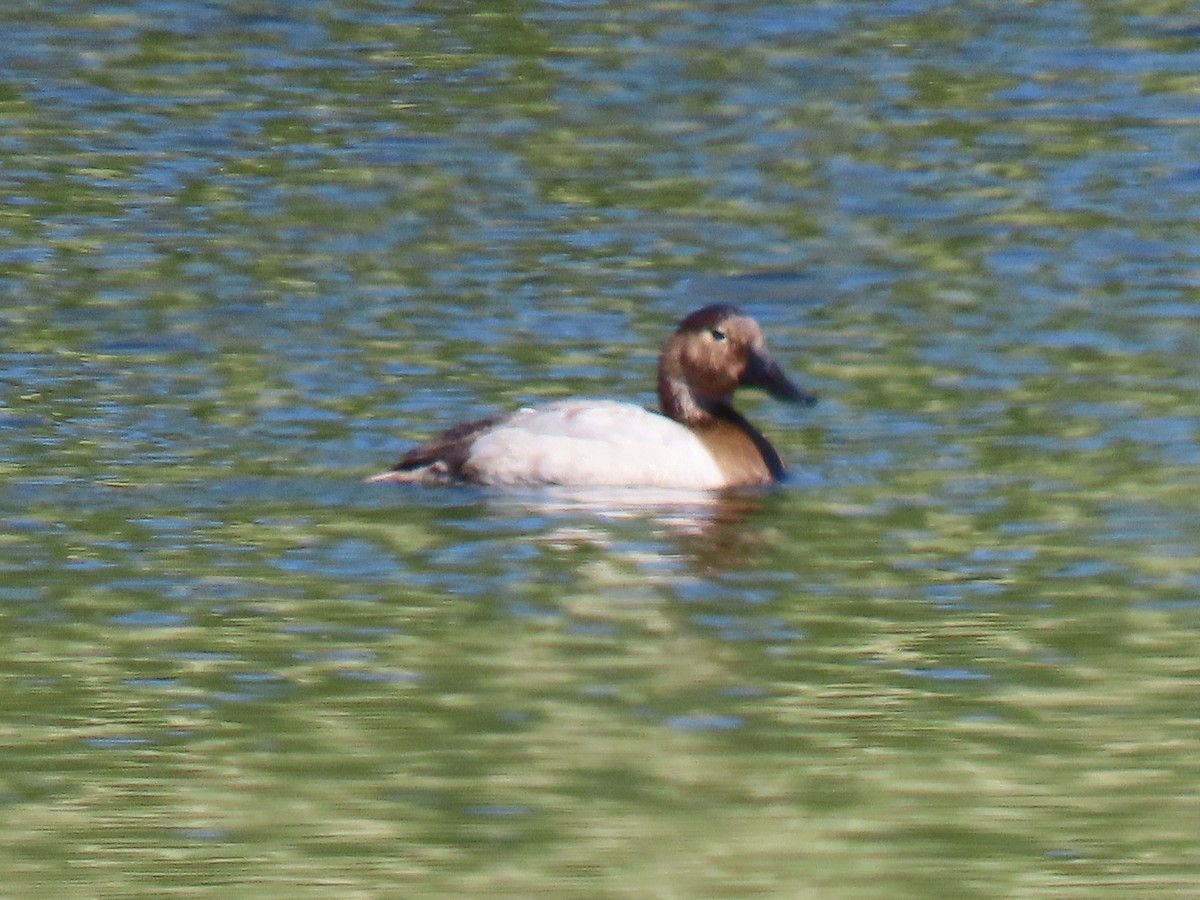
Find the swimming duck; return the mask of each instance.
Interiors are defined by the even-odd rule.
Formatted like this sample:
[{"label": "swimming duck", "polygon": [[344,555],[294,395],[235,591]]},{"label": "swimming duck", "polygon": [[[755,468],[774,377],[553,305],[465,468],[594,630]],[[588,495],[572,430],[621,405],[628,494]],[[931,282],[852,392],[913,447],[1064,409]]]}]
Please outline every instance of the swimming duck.
[{"label": "swimming duck", "polygon": [[817,398],[795,386],[771,356],[758,323],[734,306],[718,304],[699,309],[686,316],[666,343],[659,357],[657,390],[662,415],[628,402],[605,400],[568,400],[460,424],[409,451],[388,471],[368,479],[372,482],[389,481],[434,484],[469,483],[488,485],[560,485],[576,487],[645,487],[708,490],[773,484],[784,476],[786,466],[768,440],[731,406],[736,387],[759,387],[780,400],[812,404]]}]

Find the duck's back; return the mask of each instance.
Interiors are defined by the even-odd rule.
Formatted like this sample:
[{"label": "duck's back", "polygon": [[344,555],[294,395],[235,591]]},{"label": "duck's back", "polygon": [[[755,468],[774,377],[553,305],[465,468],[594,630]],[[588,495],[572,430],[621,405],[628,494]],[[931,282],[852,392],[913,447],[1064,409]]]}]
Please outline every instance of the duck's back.
[{"label": "duck's back", "polygon": [[463,474],[470,480],[493,485],[641,486],[708,490],[725,486],[726,479],[707,445],[689,429],[666,417],[630,403],[603,400],[563,401],[534,409],[522,409],[474,437],[463,464]]}]

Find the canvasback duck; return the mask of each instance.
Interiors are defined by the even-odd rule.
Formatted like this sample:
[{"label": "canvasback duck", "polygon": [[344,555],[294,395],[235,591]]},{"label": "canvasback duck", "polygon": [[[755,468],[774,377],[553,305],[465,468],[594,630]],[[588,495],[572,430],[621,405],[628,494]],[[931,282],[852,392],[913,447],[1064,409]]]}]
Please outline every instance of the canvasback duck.
[{"label": "canvasback duck", "polygon": [[706,490],[774,484],[786,471],[780,456],[764,436],[732,407],[732,393],[741,386],[762,388],[777,399],[810,404],[817,398],[794,385],[769,353],[758,323],[734,306],[710,305],[685,316],[659,356],[657,389],[662,415],[631,403],[606,400],[569,400],[460,424],[409,451],[390,470],[367,480],[434,484],[465,483],[514,486],[635,487]]}]

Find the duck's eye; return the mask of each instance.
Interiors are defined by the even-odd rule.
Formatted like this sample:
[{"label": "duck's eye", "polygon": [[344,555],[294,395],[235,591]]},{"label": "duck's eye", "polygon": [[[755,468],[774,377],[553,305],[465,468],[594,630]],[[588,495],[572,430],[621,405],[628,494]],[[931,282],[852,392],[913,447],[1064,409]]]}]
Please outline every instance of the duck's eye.
[{"label": "duck's eye", "polygon": [[723,330],[715,328],[709,331],[709,333],[713,340],[719,342],[726,340],[727,335]]}]

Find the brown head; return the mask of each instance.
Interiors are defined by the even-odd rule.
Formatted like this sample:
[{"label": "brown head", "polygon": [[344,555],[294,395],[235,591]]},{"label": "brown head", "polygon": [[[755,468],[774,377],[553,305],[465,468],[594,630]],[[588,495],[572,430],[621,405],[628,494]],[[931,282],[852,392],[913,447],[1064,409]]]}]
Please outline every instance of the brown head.
[{"label": "brown head", "polygon": [[690,425],[700,424],[723,410],[730,409],[732,393],[739,387],[759,387],[777,399],[808,404],[815,402],[815,396],[800,389],[790,380],[770,354],[761,330],[755,321],[734,306],[718,304],[705,307],[689,314],[666,344],[660,356],[658,390],[662,411],[672,418]]}]

